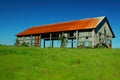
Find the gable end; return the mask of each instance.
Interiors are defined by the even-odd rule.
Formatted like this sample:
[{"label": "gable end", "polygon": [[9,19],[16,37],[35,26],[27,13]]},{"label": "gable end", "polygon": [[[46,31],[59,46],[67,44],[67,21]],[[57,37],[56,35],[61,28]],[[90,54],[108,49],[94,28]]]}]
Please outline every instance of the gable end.
[{"label": "gable end", "polygon": [[110,30],[113,36],[111,37],[114,38],[115,38],[115,36],[109,23],[106,17],[98,24],[98,25],[95,29],[95,33],[97,33],[102,26],[103,26],[105,22],[107,23]]}]

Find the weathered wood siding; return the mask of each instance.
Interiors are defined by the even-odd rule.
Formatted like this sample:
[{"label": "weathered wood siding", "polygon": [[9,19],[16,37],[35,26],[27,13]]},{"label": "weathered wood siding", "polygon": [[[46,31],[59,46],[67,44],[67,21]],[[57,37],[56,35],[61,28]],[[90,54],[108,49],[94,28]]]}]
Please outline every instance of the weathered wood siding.
[{"label": "weathered wood siding", "polygon": [[31,37],[29,36],[24,36],[26,37],[22,36],[24,37],[17,37],[18,41],[19,39],[20,44],[22,44],[24,42],[28,44],[29,46],[31,42],[30,43]]},{"label": "weathered wood siding", "polygon": [[110,39],[111,41],[113,36],[111,31],[107,23],[108,22],[105,22],[95,35],[95,45],[99,43],[110,43]]},{"label": "weathered wood siding", "polygon": [[80,31],[79,34],[79,40],[80,46],[86,46],[86,44],[87,42],[88,44],[87,45],[90,46],[92,46],[92,32],[90,31]]}]

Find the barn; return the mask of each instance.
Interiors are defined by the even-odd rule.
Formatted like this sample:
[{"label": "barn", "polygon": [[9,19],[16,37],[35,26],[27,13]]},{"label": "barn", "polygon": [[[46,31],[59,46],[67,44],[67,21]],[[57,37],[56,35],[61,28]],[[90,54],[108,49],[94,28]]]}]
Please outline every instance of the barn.
[{"label": "barn", "polygon": [[[85,46],[94,47],[98,44],[102,43],[107,45],[108,47],[112,47],[112,38],[115,38],[115,36],[109,23],[107,17],[103,16],[101,17],[97,17],[84,19],[71,21],[66,22],[62,22],[58,23],[45,25],[41,26],[38,26],[32,27],[21,32],[16,35],[18,42],[19,40],[19,45],[25,43],[29,46],[37,46],[41,47],[41,45],[43,45],[42,47],[47,47],[45,46],[49,44],[49,47],[55,47],[55,44],[58,44],[54,42],[57,40],[59,43],[63,43],[60,41],[60,37],[62,36],[66,36],[65,37],[68,41],[69,47],[73,48],[74,47],[79,48],[77,47]],[[59,47],[62,45],[60,44],[58,47]],[[47,40],[47,44],[46,42]]]}]

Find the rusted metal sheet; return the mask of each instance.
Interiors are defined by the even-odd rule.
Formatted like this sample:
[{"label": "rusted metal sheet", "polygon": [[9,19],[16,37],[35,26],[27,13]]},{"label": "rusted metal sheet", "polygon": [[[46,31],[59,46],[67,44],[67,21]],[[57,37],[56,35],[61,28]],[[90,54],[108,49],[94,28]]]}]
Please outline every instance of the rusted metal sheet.
[{"label": "rusted metal sheet", "polygon": [[58,32],[65,31],[78,30],[91,29],[96,27],[101,20],[101,18],[88,18],[90,19],[79,20],[67,22],[65,22],[54,24],[47,25],[34,27],[28,29],[16,35],[18,36],[22,36],[29,35],[38,34],[45,33]]}]

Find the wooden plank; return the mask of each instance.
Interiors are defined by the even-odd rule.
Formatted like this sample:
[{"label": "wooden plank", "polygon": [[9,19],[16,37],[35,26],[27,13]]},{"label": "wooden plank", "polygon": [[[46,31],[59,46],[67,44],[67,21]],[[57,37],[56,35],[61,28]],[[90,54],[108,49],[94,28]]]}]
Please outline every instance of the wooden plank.
[{"label": "wooden plank", "polygon": [[50,47],[54,47],[52,45],[52,33],[50,33]]},{"label": "wooden plank", "polygon": [[44,43],[43,47],[45,48],[45,40],[44,38]]},{"label": "wooden plank", "polygon": [[52,40],[52,47],[54,47],[54,40]]},{"label": "wooden plank", "polygon": [[39,36],[39,45],[41,48],[41,33]]},{"label": "wooden plank", "polygon": [[78,48],[78,29],[76,32],[76,48]]},{"label": "wooden plank", "polygon": [[73,48],[73,39],[71,39],[71,48]]},{"label": "wooden plank", "polygon": [[32,36],[31,34],[30,42],[30,46],[32,46]]},{"label": "wooden plank", "polygon": [[95,36],[95,32],[93,28],[92,33],[92,47],[96,46],[95,45],[95,41],[94,43],[95,39],[94,41]]},{"label": "wooden plank", "polygon": [[[64,36],[64,32],[62,32],[61,36],[63,37]],[[61,43],[61,47],[64,47],[62,41]]]},{"label": "wooden plank", "polygon": [[[51,41],[52,40],[58,40],[60,38],[58,37],[52,37]],[[65,38],[71,39],[75,39],[77,37],[67,37]],[[49,38],[43,38],[41,39],[50,40],[50,38]]]}]

